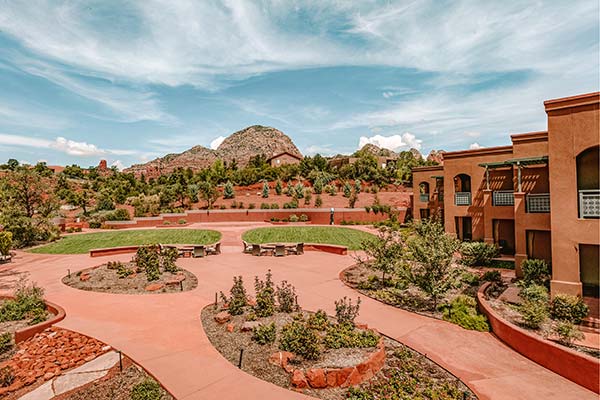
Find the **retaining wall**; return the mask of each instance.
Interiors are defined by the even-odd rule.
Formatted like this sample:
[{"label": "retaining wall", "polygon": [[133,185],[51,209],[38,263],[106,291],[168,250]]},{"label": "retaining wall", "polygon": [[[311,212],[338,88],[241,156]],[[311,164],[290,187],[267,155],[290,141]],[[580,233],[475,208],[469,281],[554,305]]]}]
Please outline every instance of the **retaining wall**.
[{"label": "retaining wall", "polygon": [[[43,331],[47,328],[59,322],[65,318],[66,314],[64,309],[56,304],[52,303],[48,301],[45,301],[46,309],[54,315],[49,319],[40,323],[21,329],[15,332],[15,343],[19,343],[24,341]],[[0,296],[0,300],[9,299],[13,299],[13,296]]]}]

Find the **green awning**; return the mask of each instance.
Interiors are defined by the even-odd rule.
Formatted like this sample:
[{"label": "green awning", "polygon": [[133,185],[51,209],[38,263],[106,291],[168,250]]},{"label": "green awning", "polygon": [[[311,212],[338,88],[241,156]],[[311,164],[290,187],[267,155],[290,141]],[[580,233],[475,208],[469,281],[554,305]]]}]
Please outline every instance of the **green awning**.
[{"label": "green awning", "polygon": [[498,162],[493,162],[483,163],[477,164],[481,167],[485,167],[491,169],[497,168],[508,167],[512,166],[512,163],[511,163],[507,161],[500,161]]},{"label": "green awning", "polygon": [[548,162],[548,156],[541,156],[537,157],[532,157],[526,158],[514,159],[506,160],[511,164],[530,165],[547,164]]}]

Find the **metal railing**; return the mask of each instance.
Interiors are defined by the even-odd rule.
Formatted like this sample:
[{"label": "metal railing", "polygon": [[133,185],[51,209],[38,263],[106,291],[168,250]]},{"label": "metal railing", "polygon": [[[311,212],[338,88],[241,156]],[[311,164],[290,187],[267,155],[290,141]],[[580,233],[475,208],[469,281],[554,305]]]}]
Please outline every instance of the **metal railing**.
[{"label": "metal railing", "polygon": [[526,213],[550,213],[550,193],[544,193],[542,194],[527,194],[526,201]]},{"label": "metal railing", "polygon": [[429,202],[429,194],[425,193],[427,194],[420,194],[420,198],[419,196],[421,202]]},{"label": "metal railing", "polygon": [[455,205],[460,206],[467,206],[471,205],[471,192],[456,192],[455,195]]},{"label": "metal railing", "polygon": [[442,203],[443,201],[444,203],[444,192],[438,192],[437,194],[438,202]]},{"label": "metal railing", "polygon": [[600,189],[595,189],[593,190],[579,190],[579,218],[600,218]]},{"label": "metal railing", "polygon": [[492,205],[495,206],[513,206],[514,204],[514,192],[512,191],[494,191],[492,194]]}]

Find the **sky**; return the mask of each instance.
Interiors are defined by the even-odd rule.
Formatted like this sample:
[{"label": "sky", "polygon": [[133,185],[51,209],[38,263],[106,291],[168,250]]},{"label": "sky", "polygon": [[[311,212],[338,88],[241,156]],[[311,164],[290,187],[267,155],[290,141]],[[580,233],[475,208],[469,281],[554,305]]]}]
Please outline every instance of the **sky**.
[{"label": "sky", "polygon": [[509,144],[509,134],[547,129],[543,100],[600,90],[599,2],[591,0],[545,1],[334,1],[320,0],[222,1],[152,0],[22,1],[0,0],[0,163],[10,158],[29,163],[97,165],[101,158],[120,168],[199,145],[214,148],[229,134],[254,124],[272,126],[288,134],[305,155],[350,153],[369,142],[398,151],[416,148],[425,154],[433,149],[454,150]]}]

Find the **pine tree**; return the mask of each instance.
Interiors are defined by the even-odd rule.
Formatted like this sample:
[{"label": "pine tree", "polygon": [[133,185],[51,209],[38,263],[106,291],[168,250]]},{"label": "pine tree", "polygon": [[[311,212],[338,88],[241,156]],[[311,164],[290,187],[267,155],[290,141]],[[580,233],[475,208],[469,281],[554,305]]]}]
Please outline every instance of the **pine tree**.
[{"label": "pine tree", "polygon": [[269,196],[269,187],[268,182],[265,181],[263,184],[262,195],[263,198],[268,198]]},{"label": "pine tree", "polygon": [[230,181],[226,181],[228,182],[225,184],[223,195],[224,199],[231,199],[235,197],[235,193],[234,190],[233,185]]},{"label": "pine tree", "polygon": [[313,186],[314,192],[316,194],[322,194],[323,188],[323,183],[321,179],[319,178],[320,179],[316,179]]},{"label": "pine tree", "polygon": [[349,198],[351,195],[352,188],[350,184],[347,181],[344,185],[343,189],[343,193],[344,197]]},{"label": "pine tree", "polygon": [[282,185],[281,179],[280,181],[279,178],[276,182],[275,189],[275,191],[277,195],[281,195],[283,190]]}]

